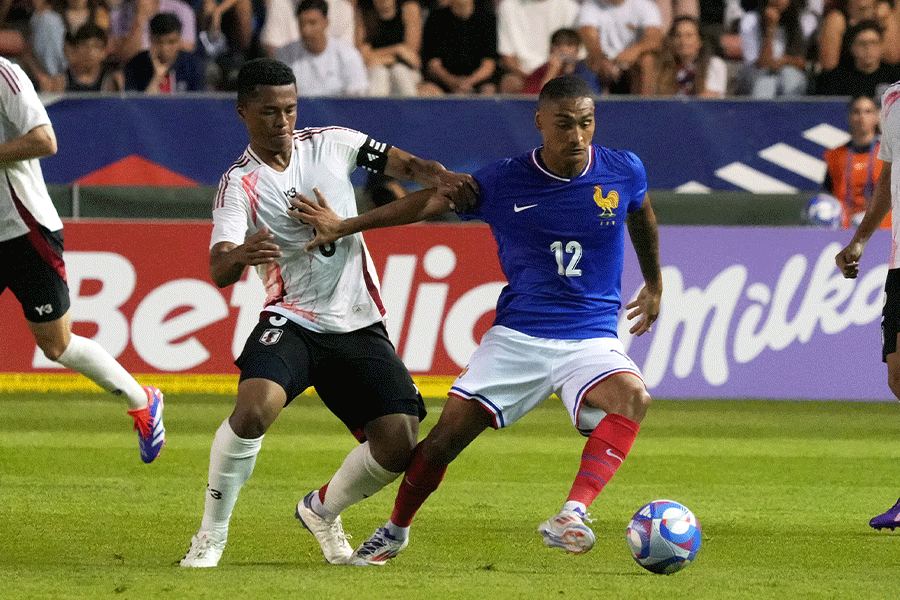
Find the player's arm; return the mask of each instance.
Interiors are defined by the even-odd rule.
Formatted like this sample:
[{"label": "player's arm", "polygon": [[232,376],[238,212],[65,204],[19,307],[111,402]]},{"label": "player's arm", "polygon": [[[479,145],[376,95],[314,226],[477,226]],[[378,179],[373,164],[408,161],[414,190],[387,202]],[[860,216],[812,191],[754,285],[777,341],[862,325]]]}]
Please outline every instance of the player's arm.
[{"label": "player's arm", "polygon": [[440,162],[422,159],[398,148],[392,147],[386,152],[386,161],[383,168],[385,174],[395,178],[414,182],[424,188],[446,188],[449,196],[453,198],[454,206],[460,210],[470,210],[475,205],[477,185],[471,175],[448,171]]},{"label": "player's arm", "polygon": [[836,263],[846,278],[857,278],[859,271],[859,262],[864,249],[870,238],[891,209],[891,195],[890,191],[891,171],[891,162],[884,162],[872,195],[867,201],[865,215],[858,227],[851,242],[836,256]]},{"label": "player's arm", "polygon": [[218,242],[211,247],[209,258],[209,270],[212,281],[219,287],[223,288],[233,284],[240,280],[246,267],[274,262],[281,254],[278,245],[273,242],[274,236],[265,226],[257,232],[247,238],[243,244],[238,245],[231,242]]},{"label": "player's arm", "polygon": [[318,190],[314,189],[317,201],[302,195],[290,200],[292,207],[288,212],[291,217],[314,228],[316,236],[305,248],[308,252],[321,245],[330,243],[342,237],[371,229],[402,225],[417,222],[443,213],[452,209],[450,197],[445,189],[431,188],[414,192],[387,204],[375,208],[357,216],[343,219],[332,210],[327,201]]},{"label": "player's arm", "polygon": [[0,162],[4,163],[44,157],[54,155],[57,151],[57,141],[52,125],[44,124],[34,128],[24,135],[0,144]]},{"label": "player's arm", "polygon": [[641,208],[629,214],[626,221],[629,233],[645,283],[635,300],[628,304],[625,308],[632,311],[626,316],[629,320],[637,317],[638,321],[630,328],[630,333],[640,335],[648,331],[659,314],[662,289],[662,279],[659,253],[658,230],[655,214],[650,203],[649,196],[645,195]]}]

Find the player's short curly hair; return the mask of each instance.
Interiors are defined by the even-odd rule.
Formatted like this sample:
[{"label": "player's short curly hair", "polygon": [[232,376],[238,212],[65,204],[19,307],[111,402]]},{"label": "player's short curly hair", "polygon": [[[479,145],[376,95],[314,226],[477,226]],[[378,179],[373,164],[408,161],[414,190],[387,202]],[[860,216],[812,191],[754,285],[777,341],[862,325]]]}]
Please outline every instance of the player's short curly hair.
[{"label": "player's short curly hair", "polygon": [[237,78],[237,104],[243,104],[257,95],[258,85],[275,86],[296,84],[295,76],[291,68],[282,62],[274,59],[266,58],[257,58],[247,62],[240,68]]},{"label": "player's short curly hair", "polygon": [[542,87],[539,97],[539,103],[556,100],[586,97],[593,97],[593,92],[588,84],[582,78],[575,76],[562,76],[550,80]]}]

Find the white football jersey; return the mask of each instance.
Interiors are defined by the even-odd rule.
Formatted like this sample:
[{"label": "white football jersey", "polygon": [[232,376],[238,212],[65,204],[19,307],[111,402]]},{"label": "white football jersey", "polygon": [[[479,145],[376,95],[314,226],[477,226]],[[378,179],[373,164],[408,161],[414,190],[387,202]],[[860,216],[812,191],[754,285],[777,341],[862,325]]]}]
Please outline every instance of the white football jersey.
[{"label": "white football jersey", "polygon": [[892,163],[891,173],[890,188],[892,203],[892,243],[889,269],[900,268],[900,165],[894,165],[893,156],[900,156],[900,81],[890,86],[884,93],[882,97],[881,119],[882,140],[877,157],[886,162]]},{"label": "white football jersey", "polygon": [[[47,191],[38,159],[0,163],[0,242],[24,235],[37,223],[54,232],[63,227]],[[0,143],[19,138],[38,126],[51,124],[49,118],[30,80],[19,66],[0,56],[0,114],[2,122],[0,129]]]},{"label": "white football jersey", "polygon": [[220,242],[243,243],[246,238],[267,225],[283,255],[275,262],[258,266],[257,271],[267,290],[266,310],[277,313],[313,331],[327,333],[340,333],[360,329],[383,319],[385,313],[380,295],[378,278],[361,234],[357,233],[310,252],[304,250],[305,245],[314,238],[313,228],[303,224],[288,215],[289,199],[299,194],[315,200],[314,188],[318,189],[339,216],[346,218],[357,216],[355,193],[348,175],[357,167],[357,156],[368,136],[357,131],[338,127],[300,129],[294,132],[292,157],[283,173],[265,165],[248,146],[242,157],[222,176],[213,211],[213,229],[210,247]]}]

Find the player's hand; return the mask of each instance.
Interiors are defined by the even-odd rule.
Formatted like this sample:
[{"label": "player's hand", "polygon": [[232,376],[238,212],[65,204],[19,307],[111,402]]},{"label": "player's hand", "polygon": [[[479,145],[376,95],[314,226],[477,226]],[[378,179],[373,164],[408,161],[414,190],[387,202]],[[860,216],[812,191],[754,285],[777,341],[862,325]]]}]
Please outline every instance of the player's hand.
[{"label": "player's hand", "polygon": [[245,265],[254,266],[273,262],[282,255],[279,247],[274,241],[274,235],[269,231],[268,227],[263,226],[260,230],[245,239],[244,243],[233,250],[239,252],[239,262]]},{"label": "player's hand", "polygon": [[301,194],[290,200],[291,207],[288,211],[288,215],[304,224],[314,227],[315,238],[305,246],[305,250],[309,252],[314,250],[320,246],[333,242],[340,238],[339,229],[343,219],[332,210],[327,201],[317,188],[313,189],[317,202]]},{"label": "player's hand", "polygon": [[859,273],[859,261],[863,252],[863,243],[853,241],[836,255],[836,263],[838,267],[842,272],[845,278],[856,278]]},{"label": "player's hand", "polygon": [[448,203],[448,209],[454,209],[464,212],[472,210],[477,203],[478,185],[476,181],[468,174],[458,173],[451,171],[441,171],[438,176],[439,183],[438,188],[438,195],[446,199]]},{"label": "player's hand", "polygon": [[638,322],[633,324],[629,331],[631,334],[639,336],[651,330],[652,323],[658,318],[660,308],[661,292],[650,291],[645,285],[640,291],[634,301],[626,305],[626,309],[632,311],[627,314],[628,321],[638,317]]}]

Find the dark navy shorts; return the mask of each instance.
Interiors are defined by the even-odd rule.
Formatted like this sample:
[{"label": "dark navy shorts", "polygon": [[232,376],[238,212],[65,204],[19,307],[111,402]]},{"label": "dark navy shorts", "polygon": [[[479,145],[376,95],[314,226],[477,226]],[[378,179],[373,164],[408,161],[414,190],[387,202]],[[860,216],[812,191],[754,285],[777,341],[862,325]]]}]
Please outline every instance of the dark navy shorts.
[{"label": "dark navy shorts", "polygon": [[62,317],[70,309],[70,298],[65,276],[65,267],[63,259],[63,239],[62,230],[52,232],[43,227],[39,226],[28,234],[0,242],[0,293],[9,288],[21,304],[25,318],[30,322],[39,323],[54,321]]},{"label": "dark navy shorts", "polygon": [[362,428],[371,421],[384,415],[403,414],[415,416],[421,421],[426,414],[423,400],[408,371],[396,353],[381,322],[356,331],[345,333],[321,333],[313,332],[277,314],[264,312],[261,320],[250,335],[240,357],[234,362],[241,370],[240,380],[259,378],[275,382],[285,390],[288,403],[312,385],[328,408],[360,439]]}]

